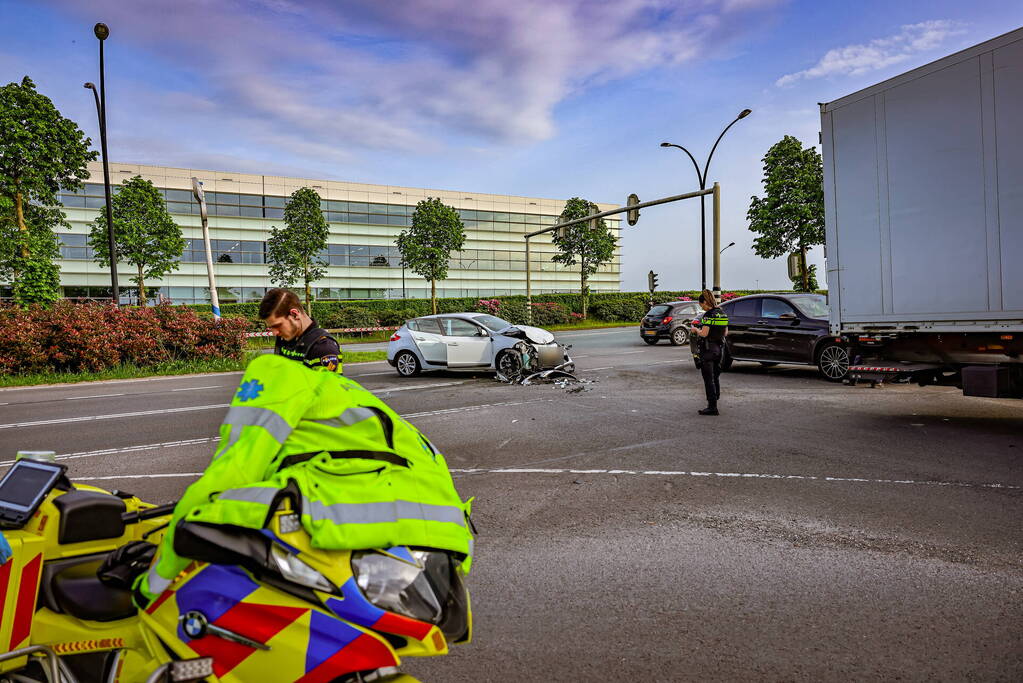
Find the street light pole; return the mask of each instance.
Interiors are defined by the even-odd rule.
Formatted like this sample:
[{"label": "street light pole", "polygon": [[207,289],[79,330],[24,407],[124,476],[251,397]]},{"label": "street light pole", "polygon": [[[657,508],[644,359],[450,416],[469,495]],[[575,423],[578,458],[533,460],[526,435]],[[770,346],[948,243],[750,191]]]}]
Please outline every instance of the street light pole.
[{"label": "street light pole", "polygon": [[94,33],[99,42],[100,87],[97,95],[95,84],[87,83],[83,86],[93,91],[96,101],[99,124],[104,177],[105,201],[105,207],[110,256],[112,298],[114,306],[119,305],[119,292],[117,270],[117,263],[112,214],[111,190],[106,130],[104,47],[104,41],[109,35],[109,29],[104,23],[97,23],[94,28]]},{"label": "street light pole", "polygon": [[[718,137],[711,149],[702,172],[694,156],[683,146],[667,142],[662,142],[660,147],[673,147],[684,151],[690,158],[696,171],[701,190],[705,190],[710,161],[719,143],[727,131],[737,122],[752,113],[750,109],[743,109],[732,122],[727,125]],[[701,212],[701,290],[707,289],[706,246],[706,216],[704,195],[700,197]]]}]

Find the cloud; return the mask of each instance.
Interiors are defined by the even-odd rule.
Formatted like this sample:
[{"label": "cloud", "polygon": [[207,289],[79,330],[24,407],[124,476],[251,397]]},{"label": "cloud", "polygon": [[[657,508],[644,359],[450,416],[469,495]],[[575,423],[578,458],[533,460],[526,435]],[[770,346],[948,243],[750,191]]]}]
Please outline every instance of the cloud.
[{"label": "cloud", "polygon": [[783,76],[776,81],[776,85],[784,87],[801,80],[840,75],[859,75],[884,68],[907,60],[915,55],[935,49],[951,37],[965,33],[958,23],[947,20],[935,20],[902,26],[899,33],[889,37],[876,39],[864,44],[851,45],[830,50],[811,68]]},{"label": "cloud", "polygon": [[137,99],[162,103],[167,109],[149,111],[149,124],[168,119],[176,126],[185,117],[201,120],[207,141],[245,136],[289,153],[310,154],[328,151],[331,158],[349,160],[360,150],[374,149],[426,155],[443,148],[535,143],[556,134],[555,108],[599,85],[652,70],[686,63],[722,44],[736,40],[779,0],[618,0],[612,4],[587,0],[473,0],[390,1],[368,0],[154,0],[144,3],[97,0],[84,5],[76,0],[50,0],[77,20],[105,16],[115,38],[174,76],[137,87]]}]

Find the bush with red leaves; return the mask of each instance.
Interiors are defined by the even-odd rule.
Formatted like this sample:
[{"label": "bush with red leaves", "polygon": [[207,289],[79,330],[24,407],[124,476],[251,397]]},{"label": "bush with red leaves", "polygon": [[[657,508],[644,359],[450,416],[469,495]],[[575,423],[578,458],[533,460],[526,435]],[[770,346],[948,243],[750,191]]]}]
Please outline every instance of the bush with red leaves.
[{"label": "bush with red leaves", "polygon": [[32,307],[25,309],[0,307],[0,372],[7,374],[46,371],[96,372],[125,363],[148,367],[171,360],[229,358],[241,357],[245,344],[246,320],[238,318],[225,318],[218,322],[198,315],[192,310],[165,305],[152,308],[117,307],[109,304],[84,303],[79,304],[59,300],[51,309]]}]

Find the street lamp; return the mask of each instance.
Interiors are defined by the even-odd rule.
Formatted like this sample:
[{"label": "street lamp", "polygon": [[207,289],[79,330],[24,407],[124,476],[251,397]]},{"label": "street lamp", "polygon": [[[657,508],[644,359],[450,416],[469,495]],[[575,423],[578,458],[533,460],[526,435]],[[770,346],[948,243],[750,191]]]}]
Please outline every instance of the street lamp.
[{"label": "street lamp", "polygon": [[723,253],[723,251],[730,247],[735,245],[735,242],[731,242],[723,248],[721,249],[719,253]]},{"label": "street lamp", "polygon": [[104,23],[97,23],[94,28],[94,33],[99,41],[100,86],[98,94],[96,87],[93,83],[86,83],[82,86],[93,91],[95,99],[99,124],[104,177],[106,219],[109,244],[110,257],[112,298],[114,305],[119,305],[119,293],[117,273],[117,261],[113,228],[111,194],[106,128],[104,54],[103,46],[105,40],[109,35],[109,29]]},{"label": "street lamp", "polygon": [[[694,156],[683,146],[667,142],[661,142],[660,147],[675,147],[686,153],[691,160],[697,173],[700,189],[705,191],[709,165],[715,150],[723,136],[735,123],[751,114],[751,110],[747,108],[742,110],[733,121],[726,126],[715,142],[707,158],[702,172]],[[701,290],[706,288],[706,217],[704,196],[700,196],[701,212]]]}]

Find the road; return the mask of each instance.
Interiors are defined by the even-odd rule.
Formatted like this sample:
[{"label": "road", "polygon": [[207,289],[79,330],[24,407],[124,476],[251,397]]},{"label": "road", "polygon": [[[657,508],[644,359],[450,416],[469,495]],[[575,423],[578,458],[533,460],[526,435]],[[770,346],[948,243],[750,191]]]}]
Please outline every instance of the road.
[{"label": "road", "polygon": [[[877,678],[910,680],[1023,680],[1023,402],[965,397],[945,387],[850,387],[822,382],[809,367],[737,365],[722,377],[721,417],[700,418],[702,387],[687,348],[643,345],[632,327],[567,333],[587,391],[572,394],[551,385],[510,387],[483,375],[440,373],[403,381],[386,363],[352,365],[348,372],[423,430],[446,455],[462,496],[475,496],[474,519],[480,535],[470,583],[475,615],[475,640],[446,657],[406,663],[408,671],[433,681],[827,680]],[[239,379],[237,373],[0,391],[0,460],[9,461],[17,449],[52,449],[66,457],[72,476],[101,486],[131,490],[156,503],[172,500],[201,472],[214,448],[216,431]]]}]

